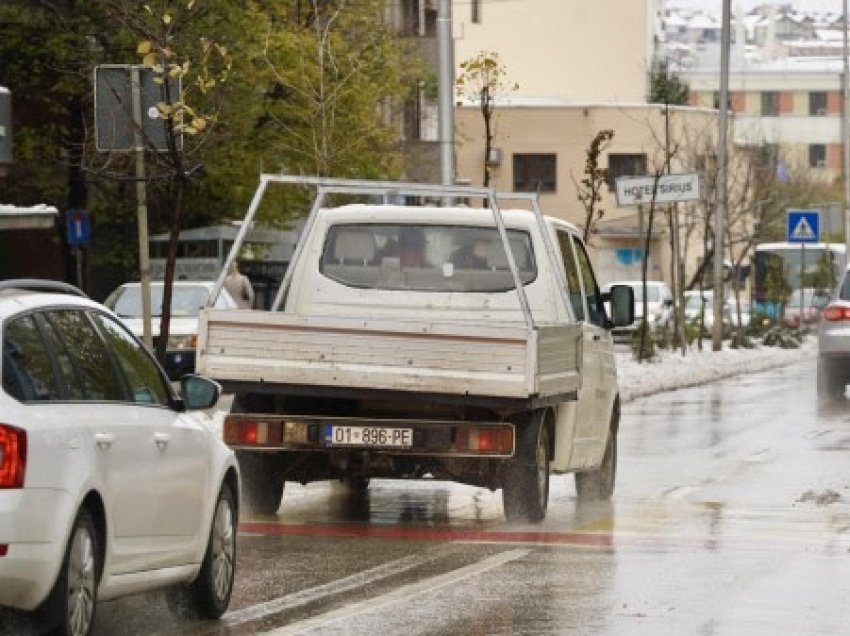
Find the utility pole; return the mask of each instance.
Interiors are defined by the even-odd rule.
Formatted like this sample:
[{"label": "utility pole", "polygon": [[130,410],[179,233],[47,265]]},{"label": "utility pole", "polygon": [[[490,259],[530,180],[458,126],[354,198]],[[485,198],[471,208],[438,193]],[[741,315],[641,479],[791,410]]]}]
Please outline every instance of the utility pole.
[{"label": "utility pole", "polygon": [[714,319],[712,333],[712,351],[722,351],[724,292],[723,286],[724,278],[724,227],[728,195],[727,190],[727,132],[729,63],[730,43],[730,0],[723,0],[720,59],[720,104],[718,122],[718,145],[717,200],[714,225],[713,284],[713,309]]},{"label": "utility pole", "polygon": [[850,53],[850,46],[848,46],[847,25],[847,0],[844,0],[844,16],[842,20],[842,29],[844,33],[844,46],[842,50],[842,62],[843,70],[841,74],[841,145],[844,150],[844,233],[844,264],[850,263],[850,141],[848,137],[850,133],[850,127],[847,122],[847,103],[850,97],[850,67],[847,58]]},{"label": "utility pole", "polygon": [[153,352],[153,347],[151,318],[152,318],[150,272],[148,229],[146,194],[144,145],[142,131],[141,80],[139,66],[132,66],[131,71],[133,128],[135,160],[135,170],[137,201],[137,212],[140,274],[143,321],[143,342]]},{"label": "utility pole", "polygon": [[[441,185],[450,186],[454,184],[454,102],[454,57],[452,35],[452,0],[440,0],[436,27],[437,35],[438,59],[438,87],[439,101],[438,105],[441,181]],[[444,198],[444,205],[451,205],[451,198]]]}]

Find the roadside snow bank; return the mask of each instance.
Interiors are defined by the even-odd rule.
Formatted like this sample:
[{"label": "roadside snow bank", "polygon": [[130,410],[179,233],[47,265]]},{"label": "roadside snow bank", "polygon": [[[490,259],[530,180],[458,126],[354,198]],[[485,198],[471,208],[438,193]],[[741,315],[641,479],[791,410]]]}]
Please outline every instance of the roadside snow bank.
[{"label": "roadside snow bank", "polygon": [[711,342],[703,343],[703,352],[693,347],[683,357],[680,352],[663,351],[657,360],[638,364],[630,351],[617,351],[616,358],[621,401],[628,402],[637,398],[669,390],[698,385],[734,375],[759,371],[796,362],[815,355],[817,351],[816,337],[808,336],[799,349],[786,349],[760,346],[754,349],[725,349],[719,352],[711,352]]}]

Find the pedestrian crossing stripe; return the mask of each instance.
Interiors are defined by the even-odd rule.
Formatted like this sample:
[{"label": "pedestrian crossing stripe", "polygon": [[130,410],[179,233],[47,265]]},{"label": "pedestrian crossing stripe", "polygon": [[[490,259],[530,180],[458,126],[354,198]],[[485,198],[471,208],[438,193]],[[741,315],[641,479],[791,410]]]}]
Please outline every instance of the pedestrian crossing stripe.
[{"label": "pedestrian crossing stripe", "polygon": [[791,238],[799,240],[815,240],[817,237],[806,217],[802,215],[797,225],[791,233]]}]

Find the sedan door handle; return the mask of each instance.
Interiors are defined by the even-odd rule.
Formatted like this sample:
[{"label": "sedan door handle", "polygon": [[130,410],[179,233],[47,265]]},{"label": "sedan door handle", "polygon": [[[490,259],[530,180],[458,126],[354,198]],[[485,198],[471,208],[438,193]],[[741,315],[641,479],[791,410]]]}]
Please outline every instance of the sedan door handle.
[{"label": "sedan door handle", "polygon": [[97,446],[101,449],[110,449],[115,440],[115,435],[110,433],[94,433],[94,439]]},{"label": "sedan door handle", "polygon": [[167,433],[161,433],[157,432],[159,433],[154,433],[154,441],[158,448],[164,450],[167,446],[171,436]]}]

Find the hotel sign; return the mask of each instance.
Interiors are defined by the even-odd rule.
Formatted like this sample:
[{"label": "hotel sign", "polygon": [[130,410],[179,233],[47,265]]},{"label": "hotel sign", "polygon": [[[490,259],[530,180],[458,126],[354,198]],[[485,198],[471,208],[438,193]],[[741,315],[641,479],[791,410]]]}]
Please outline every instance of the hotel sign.
[{"label": "hotel sign", "polygon": [[655,203],[667,203],[700,200],[700,179],[698,173],[677,174],[663,175],[656,180],[655,176],[627,177],[620,177],[616,179],[616,197],[618,206],[627,206],[643,204],[649,204],[653,199],[653,190],[655,190]]}]

